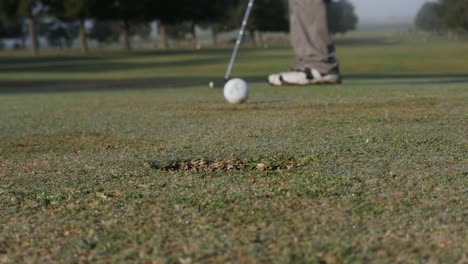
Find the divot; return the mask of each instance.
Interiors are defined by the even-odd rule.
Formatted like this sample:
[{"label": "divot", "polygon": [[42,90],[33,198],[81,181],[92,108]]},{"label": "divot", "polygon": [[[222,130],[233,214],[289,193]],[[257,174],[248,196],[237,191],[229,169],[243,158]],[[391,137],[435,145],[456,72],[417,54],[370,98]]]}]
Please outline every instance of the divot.
[{"label": "divot", "polygon": [[165,164],[161,164],[156,161],[148,161],[149,164],[152,169],[163,171],[180,171],[207,172],[243,172],[256,171],[260,172],[275,171],[290,171],[300,166],[298,162],[295,158],[275,159],[268,159],[252,160],[232,158],[211,160],[200,158],[201,159],[183,160],[179,160],[171,161]]}]

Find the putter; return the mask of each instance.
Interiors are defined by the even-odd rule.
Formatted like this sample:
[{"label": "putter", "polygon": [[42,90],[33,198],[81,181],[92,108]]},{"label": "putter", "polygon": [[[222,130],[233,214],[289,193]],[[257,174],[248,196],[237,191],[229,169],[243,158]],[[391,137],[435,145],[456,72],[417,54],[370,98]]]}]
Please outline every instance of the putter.
[{"label": "putter", "polygon": [[229,64],[226,73],[224,80],[225,83],[228,82],[231,76],[232,71],[238,52],[240,45],[242,42],[245,30],[253,7],[254,1],[255,0],[250,0],[247,7],[242,23],[235,45]]}]

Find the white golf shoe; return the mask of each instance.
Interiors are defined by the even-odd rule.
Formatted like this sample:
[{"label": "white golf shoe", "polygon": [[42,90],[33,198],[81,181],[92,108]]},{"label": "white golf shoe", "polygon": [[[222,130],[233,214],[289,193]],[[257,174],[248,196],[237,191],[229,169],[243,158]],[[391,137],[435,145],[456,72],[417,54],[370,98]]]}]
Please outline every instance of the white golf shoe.
[{"label": "white golf shoe", "polygon": [[306,69],[302,71],[292,71],[274,74],[268,76],[268,83],[273,86],[285,86],[292,85],[303,86],[308,85],[331,84],[341,84],[342,80],[339,73],[331,73],[323,75],[318,71],[314,69]]}]

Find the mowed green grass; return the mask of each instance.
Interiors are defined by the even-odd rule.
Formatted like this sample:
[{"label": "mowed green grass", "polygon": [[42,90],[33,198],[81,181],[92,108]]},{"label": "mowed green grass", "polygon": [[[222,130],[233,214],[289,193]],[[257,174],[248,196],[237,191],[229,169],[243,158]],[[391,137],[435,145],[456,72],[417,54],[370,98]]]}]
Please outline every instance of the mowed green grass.
[{"label": "mowed green grass", "polygon": [[[27,52],[0,53],[0,81],[79,80],[153,80],[158,84],[166,84],[170,86],[177,84],[205,83],[211,81],[222,80],[231,54],[231,48],[220,48],[195,51],[185,50],[163,52],[146,50],[129,53],[114,51],[95,51],[87,55],[83,55],[78,52],[58,51],[42,51],[42,56],[34,58]],[[342,70],[349,77],[356,79],[363,79],[363,77],[387,77],[412,76],[427,79],[446,77],[467,77],[468,62],[464,55],[468,53],[468,46],[463,42],[409,43],[398,43],[387,39],[357,38],[338,41],[338,51],[342,64]],[[256,81],[263,81],[268,73],[286,70],[292,61],[292,51],[288,48],[277,48],[263,49],[243,48],[236,62],[233,75]]]},{"label": "mowed green grass", "polygon": [[[271,88],[259,81],[269,73],[286,69],[292,53],[287,49],[243,49],[234,74],[251,80],[252,92],[247,104],[230,106],[223,101],[221,89],[208,89],[207,85],[181,88],[160,88],[162,83],[170,87],[222,78],[229,51],[221,49],[192,52],[98,52],[87,55],[46,53],[36,59],[18,54],[0,54],[0,81],[49,81],[148,80],[159,89],[97,90],[44,91],[0,89],[0,262],[129,262],[184,263],[215,262],[314,263],[371,262],[378,263],[465,262],[468,249],[467,233],[468,95],[468,45],[464,43],[401,44],[363,43],[339,46],[346,84],[336,86]],[[241,171],[167,171],[156,168],[168,164],[201,159],[209,162],[236,159],[255,165]],[[256,163],[273,169],[292,160],[296,161],[294,168],[255,170]]]}]

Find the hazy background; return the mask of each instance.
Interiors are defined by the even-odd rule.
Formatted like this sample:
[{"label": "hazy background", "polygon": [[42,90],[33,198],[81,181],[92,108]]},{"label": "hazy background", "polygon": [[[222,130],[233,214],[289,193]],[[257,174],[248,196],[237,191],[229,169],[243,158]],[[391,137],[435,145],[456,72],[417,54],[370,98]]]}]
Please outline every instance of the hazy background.
[{"label": "hazy background", "polygon": [[425,2],[429,2],[429,0],[349,0],[355,5],[357,14],[360,20],[360,24],[371,24],[404,23],[413,22],[414,18],[418,11]]}]

